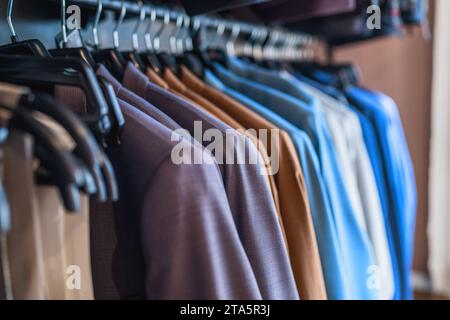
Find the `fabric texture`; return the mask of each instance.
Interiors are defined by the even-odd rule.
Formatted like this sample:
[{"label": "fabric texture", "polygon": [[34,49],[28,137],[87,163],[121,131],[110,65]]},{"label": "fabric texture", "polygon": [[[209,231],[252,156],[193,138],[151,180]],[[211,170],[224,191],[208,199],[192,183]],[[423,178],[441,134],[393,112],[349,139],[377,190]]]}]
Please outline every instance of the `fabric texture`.
[{"label": "fabric texture", "polygon": [[[239,162],[233,164],[224,163],[223,159],[217,158],[220,167],[229,202],[241,240],[254,271],[263,299],[298,299],[298,295],[284,242],[282,231],[277,219],[277,214],[266,177],[262,175],[263,169],[258,163],[254,165],[248,162],[246,154],[259,156],[257,149],[249,140],[244,138],[245,152],[236,147],[231,151]],[[232,128],[216,120],[198,107],[150,83],[148,79],[136,69],[129,65],[124,75],[124,84],[158,106],[164,113],[181,124],[183,128],[188,130],[191,135],[195,137],[195,121],[201,121],[203,130],[216,129],[224,139],[243,139],[242,135],[238,136]],[[207,147],[211,142],[198,140]]]},{"label": "fabric texture", "polygon": [[348,99],[353,105],[370,119],[374,126],[379,143],[382,149],[382,156],[388,183],[390,212],[389,217],[389,222],[392,228],[395,250],[400,270],[400,295],[402,299],[412,299],[412,291],[410,279],[413,250],[413,240],[417,200],[415,180],[413,166],[397,107],[392,99],[380,93],[370,92],[361,88],[352,87],[348,89],[346,93]]},{"label": "fabric texture", "polygon": [[287,93],[300,98],[306,93],[319,99],[318,108],[323,111],[328,124],[338,157],[340,161],[344,179],[358,222],[362,230],[366,230],[372,243],[377,263],[377,272],[380,282],[377,284],[381,299],[394,299],[394,280],[392,260],[387,238],[385,219],[382,209],[374,174],[367,150],[358,116],[341,102],[306,83],[302,76],[303,83],[299,81],[290,74],[284,73],[280,80],[271,82],[274,88],[282,87],[291,89]]},{"label": "fabric texture", "polygon": [[[231,298],[260,299],[260,293],[250,265],[238,237],[216,165],[175,165],[170,158],[174,142],[168,143],[171,135],[170,131],[160,128],[141,112],[130,106],[123,104],[126,117],[128,133],[124,132],[123,143],[118,155],[111,157],[120,161],[115,162],[116,166],[120,163],[117,173],[122,186],[121,194],[123,198],[118,205],[123,213],[122,219],[129,219],[129,213],[135,212],[139,219],[136,226],[140,230],[141,246],[145,263],[145,277],[146,297],[150,299],[227,299]],[[142,168],[146,168],[147,175],[143,175]],[[192,152],[204,152],[195,148]],[[144,141],[137,137],[145,137],[146,145]],[[156,132],[150,136],[150,129]],[[160,201],[165,198],[171,201]]]},{"label": "fabric texture", "polygon": [[393,230],[394,226],[390,222],[390,218],[391,210],[389,206],[389,189],[387,185],[387,178],[385,172],[383,160],[383,153],[373,124],[367,116],[355,107],[350,104],[342,92],[330,86],[325,86],[315,81],[308,78],[301,77],[302,81],[303,81],[334,97],[349,107],[358,117],[362,128],[364,139],[372,166],[373,172],[375,177],[383,213],[384,215],[385,228],[389,247],[391,260],[393,268],[394,284],[394,299],[396,300],[401,299],[401,292],[400,273],[402,272],[399,267],[398,259],[394,241],[394,234],[399,233]]},{"label": "fabric texture", "polygon": [[65,213],[64,208],[60,200],[57,188],[53,186],[40,186],[35,189],[38,199],[39,215],[41,228],[42,246],[46,278],[47,290],[47,295],[46,299],[55,300],[66,300],[66,272],[67,264],[65,258],[65,243],[64,238],[65,230],[64,225]]},{"label": "fabric texture", "polygon": [[[276,185],[279,191],[282,220],[286,230],[289,252],[297,286],[301,299],[312,300],[322,300],[327,298],[317,241],[312,220],[304,177],[292,140],[286,132],[281,130],[256,113],[220,91],[206,84],[196,77],[182,66],[182,73],[181,78],[187,86],[216,105],[240,123],[247,129],[266,130],[268,136],[266,140],[269,153],[273,158],[274,153],[278,153],[279,161],[279,171],[274,175]],[[279,141],[271,136],[278,135]]]},{"label": "fabric texture", "polygon": [[305,179],[308,197],[319,249],[328,299],[351,299],[351,294],[349,290],[346,286],[348,275],[345,270],[343,254],[337,236],[337,232],[328,197],[327,198],[323,179],[320,173],[319,165],[316,153],[308,136],[303,132],[294,126],[274,112],[244,95],[226,86],[211,72],[207,71],[205,75],[206,82],[240,102],[244,105],[262,116],[275,125],[288,133],[293,142],[297,152]]},{"label": "fabric texture", "polygon": [[367,284],[368,279],[368,272],[375,264],[373,249],[367,234],[358,224],[342,178],[339,161],[336,157],[336,152],[332,143],[329,130],[320,111],[312,105],[308,105],[296,99],[270,87],[247,80],[228,71],[218,64],[215,64],[214,69],[221,79],[228,85],[269,108],[283,117],[296,127],[304,130],[309,136],[318,155],[319,165],[333,212],[333,216],[338,232],[340,246],[348,247],[342,252],[348,256],[343,260],[352,279],[351,284],[346,284],[350,293],[358,299],[377,299],[379,296],[376,290],[371,290]]},{"label": "fabric texture", "polygon": [[[273,177],[273,171],[277,171],[279,167],[277,162],[274,167],[271,166],[266,147],[261,143],[256,136],[245,130],[244,126],[213,103],[187,86],[181,80],[186,78],[189,70],[181,65],[181,78],[179,79],[169,70],[166,71],[166,78],[172,86],[174,92],[193,101],[194,105],[203,111],[209,114],[219,122],[227,125],[230,129],[234,129],[239,134],[250,140],[250,145],[257,147],[257,153],[261,156],[260,161],[255,165],[261,165],[260,170],[263,176],[267,178],[267,182],[269,183],[272,196],[276,208],[284,238],[285,238],[285,232],[280,213],[279,195]],[[264,183],[260,177],[259,181],[254,183]]]},{"label": "fabric texture", "polygon": [[[7,236],[7,247],[11,278],[13,300],[42,300],[48,298],[48,291],[43,248],[41,223],[36,194],[32,167],[33,155],[33,143],[30,136],[15,129],[10,134],[5,146],[4,165],[4,179],[5,191],[9,200],[11,215],[11,229]],[[20,185],[16,181],[21,181]]]},{"label": "fabric texture", "polygon": [[[162,124],[123,100],[119,100],[127,124],[124,130],[121,145],[108,148],[108,155],[114,166],[120,186],[121,201],[113,204],[100,204],[94,202],[91,206],[91,252],[95,299],[242,299],[257,300],[262,298],[254,274],[242,245],[233,220],[218,169],[210,155],[184,139],[171,141],[172,132]],[[177,165],[171,161],[172,150],[180,143],[191,151],[191,155],[204,157],[210,165],[181,164]]]}]

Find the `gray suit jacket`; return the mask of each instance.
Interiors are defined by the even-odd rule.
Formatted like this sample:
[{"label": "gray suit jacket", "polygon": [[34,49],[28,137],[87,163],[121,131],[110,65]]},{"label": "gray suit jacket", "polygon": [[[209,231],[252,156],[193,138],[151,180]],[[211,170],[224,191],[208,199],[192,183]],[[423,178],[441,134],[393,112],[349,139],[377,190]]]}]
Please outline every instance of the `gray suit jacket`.
[{"label": "gray suit jacket", "polygon": [[[152,118],[122,100],[121,107],[126,119],[121,145],[108,148],[108,154],[115,168],[120,188],[120,201],[114,204],[91,204],[91,241],[92,267],[95,295],[97,299],[142,299],[262,299],[251,265],[240,241],[230,210],[217,165],[175,165],[171,159],[171,152],[177,142],[171,140],[171,131]],[[204,152],[184,139],[193,153]]]},{"label": "gray suit jacket", "polygon": [[[298,299],[298,295],[293,274],[277,215],[274,203],[266,177],[260,174],[262,170],[260,164],[222,164],[218,163],[221,171],[228,199],[241,240],[256,277],[263,299]],[[194,135],[194,121],[201,121],[203,130],[214,129],[219,130],[224,137],[243,138],[245,142],[245,148],[241,149],[235,146],[233,153],[242,159],[249,155],[257,153],[255,146],[249,139],[244,137],[216,118],[208,114],[193,104],[151,83],[145,75],[129,63],[124,75],[123,85],[145,99],[147,103],[155,106],[180,125]],[[140,109],[145,112],[153,112],[145,105],[139,105]],[[198,141],[206,146],[210,141]],[[227,136],[227,130],[231,130],[232,134]]]}]

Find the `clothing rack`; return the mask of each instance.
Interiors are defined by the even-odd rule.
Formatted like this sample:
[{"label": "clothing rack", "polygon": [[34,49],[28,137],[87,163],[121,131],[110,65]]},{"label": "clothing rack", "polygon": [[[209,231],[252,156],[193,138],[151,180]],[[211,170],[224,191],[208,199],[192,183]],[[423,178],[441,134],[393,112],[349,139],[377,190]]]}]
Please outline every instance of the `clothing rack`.
[{"label": "clothing rack", "polygon": [[[231,32],[237,28],[240,35],[245,34],[256,40],[262,36],[274,35],[277,39],[281,39],[303,45],[309,45],[317,42],[317,37],[300,32],[291,31],[276,27],[271,27],[260,24],[256,24],[235,20],[214,17],[207,15],[199,15],[194,17],[190,17],[193,25],[197,24],[202,27],[206,28],[215,29],[222,28],[224,33],[227,29]],[[168,13],[171,21],[177,21],[181,15],[187,15],[182,8],[175,8],[167,6],[143,4],[147,15],[156,14],[156,18],[163,19]],[[118,0],[102,0],[103,9],[120,13],[122,6],[122,1]],[[98,0],[66,0],[68,5],[72,4],[87,8],[94,9],[98,6]],[[125,6],[128,14],[139,15],[142,8],[137,1],[125,1]],[[50,0],[58,3],[61,0]]]},{"label": "clothing rack", "polygon": [[[213,15],[188,16],[183,7],[157,6],[141,0],[55,0],[21,4],[22,23],[33,29],[35,37],[24,36],[19,26],[17,39],[12,18],[13,0],[1,2],[6,6],[6,17],[0,38],[13,37],[0,46],[0,118],[5,131],[0,140],[2,175],[0,182],[0,298],[24,300],[100,299],[217,300],[373,300],[410,299],[412,292],[410,281],[417,193],[413,163],[395,100],[378,91],[360,86],[354,64],[322,64],[320,59],[302,60],[315,43],[315,38],[292,30],[232,20]],[[96,16],[92,26],[86,18],[83,31],[67,27],[69,4],[83,9],[83,18]],[[51,47],[40,41],[60,30]],[[44,19],[38,20],[32,11],[39,8]],[[40,24],[50,31],[41,33]],[[103,20],[101,7],[108,13]]]}]

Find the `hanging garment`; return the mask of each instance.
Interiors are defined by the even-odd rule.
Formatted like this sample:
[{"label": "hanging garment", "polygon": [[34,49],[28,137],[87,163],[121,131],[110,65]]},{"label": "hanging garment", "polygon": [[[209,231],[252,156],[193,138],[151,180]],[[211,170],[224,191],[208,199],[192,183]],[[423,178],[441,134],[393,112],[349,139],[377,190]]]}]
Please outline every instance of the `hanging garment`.
[{"label": "hanging garment", "polygon": [[[169,88],[168,84],[156,74],[147,72],[148,78],[138,70],[134,66],[130,64],[125,71],[124,80],[124,85],[131,90],[142,97],[146,97],[147,101],[155,104],[168,115],[177,120],[185,129],[189,128],[189,132],[194,136],[195,130],[195,121],[199,121],[205,117],[220,126],[220,122],[208,116],[200,107],[188,99],[180,99],[184,102],[180,102],[179,94]],[[267,177],[277,212],[279,214],[279,202],[278,195],[272,175],[266,170],[262,174]],[[263,158],[261,165],[267,166],[269,162],[266,150],[257,149]],[[204,143],[205,147],[209,144],[202,141],[193,140],[197,143]],[[222,167],[223,159],[218,159],[220,168]],[[178,104],[182,105],[186,104],[189,107],[179,108]],[[254,136],[246,135],[254,142]],[[282,231],[284,236],[284,226],[281,224]],[[172,108],[165,107],[167,106],[177,105]],[[158,86],[166,89],[162,91]],[[144,107],[142,111],[148,111]],[[212,128],[218,127],[217,125],[210,127]],[[185,100],[192,102],[194,105],[191,104]],[[166,92],[170,90],[173,94]],[[150,82],[154,82],[157,86],[154,85]]]},{"label": "hanging garment", "polygon": [[360,122],[356,114],[339,101],[325,94],[307,83],[298,81],[292,76],[285,74],[283,78],[291,80],[293,85],[291,93],[299,97],[302,94],[295,94],[301,89],[307,93],[318,98],[321,102],[318,106],[326,116],[343,170],[345,182],[353,205],[360,221],[361,228],[366,229],[373,245],[377,264],[376,273],[379,278],[377,285],[381,300],[393,299],[394,293],[394,282],[393,269],[386,231],[384,214],[383,213],[373,170],[364,141]]},{"label": "hanging garment", "polygon": [[[121,188],[121,200],[115,204],[95,204],[91,210],[91,246],[95,297],[99,299],[232,299],[261,299],[261,294],[252,269],[234,224],[219,172],[214,161],[208,153],[192,145],[184,139],[171,141],[172,131],[129,104],[119,99],[127,122],[120,145],[109,147],[108,154],[114,165]],[[205,159],[206,165],[176,165],[171,159],[172,149],[179,145],[191,151],[191,155]]]},{"label": "hanging garment", "polygon": [[[82,195],[80,200],[81,204],[79,211],[75,213],[66,211],[59,195],[57,188],[53,186],[38,186],[36,190],[38,201],[42,232],[42,237],[45,267],[48,287],[48,300],[93,300],[92,277],[89,244],[89,200],[86,195]],[[35,113],[35,118],[43,124],[64,143],[67,149],[73,150],[76,145],[72,138],[62,126],[52,119],[40,113]]]},{"label": "hanging garment", "polygon": [[[363,126],[367,146],[373,146],[367,150],[372,150],[371,157],[373,168],[379,168],[377,181],[381,195],[384,199],[386,229],[390,243],[391,259],[397,275],[395,280],[396,288],[395,299],[408,299],[412,297],[412,292],[410,282],[410,273],[413,248],[413,240],[416,203],[416,190],[413,166],[397,107],[393,100],[384,95],[355,87],[347,90],[346,95],[354,110],[365,117],[370,122],[370,126]],[[320,81],[331,80],[332,76],[321,74]],[[328,87],[327,91],[332,92]],[[378,157],[380,161],[375,161]]]},{"label": "hanging garment", "polygon": [[[246,138],[245,145],[245,154],[239,154],[239,148],[231,151],[237,156],[238,164],[230,164],[226,163],[222,166],[228,175],[225,184],[229,186],[230,194],[245,196],[229,199],[239,233],[253,269],[264,300],[265,299],[298,299],[298,296],[283,237],[272,198],[267,177],[263,175],[263,169],[259,164],[263,161],[258,161],[256,165],[249,164],[245,155],[252,157],[252,153],[259,157],[256,147]],[[214,121],[197,107],[189,103],[181,104],[176,100],[171,102],[172,97],[165,95],[162,101],[155,101],[155,95],[147,78],[131,65],[129,65],[124,76],[124,85],[137,91],[142,96],[157,104],[164,112],[183,124],[183,128],[191,128],[190,133],[195,137],[194,120],[200,120],[204,129],[210,128],[218,130],[226,139],[240,139],[232,129],[219,121]],[[206,141],[207,146],[211,142]],[[173,78],[172,83],[177,81]],[[205,143],[202,139],[201,143]]]},{"label": "hanging garment", "polygon": [[272,88],[243,78],[235,75],[216,64],[215,69],[221,78],[236,89],[272,109],[298,127],[303,129],[308,133],[319,156],[320,166],[331,202],[336,225],[342,246],[348,246],[347,254],[353,255],[357,252],[357,257],[349,258],[345,261],[353,277],[358,280],[353,281],[355,295],[361,295],[359,299],[375,299],[379,296],[376,291],[369,288],[367,282],[369,278],[368,272],[376,265],[372,246],[366,232],[360,228],[355,218],[354,209],[351,205],[343,180],[340,167],[327,125],[324,120],[323,114],[312,105],[308,105],[294,98]]},{"label": "hanging garment", "polygon": [[[165,106],[169,103],[169,107],[174,104],[173,100],[180,100],[177,93],[169,88],[168,84],[157,74],[153,70],[148,69],[145,76],[130,63],[125,72],[124,81],[125,86],[129,88],[141,96],[146,96],[145,92],[155,90],[149,97],[147,101],[160,105],[167,114],[171,115],[172,119],[177,119],[184,128],[190,128],[190,132],[194,135],[194,121],[208,116],[203,112],[188,104],[188,110],[179,110],[177,105],[172,109],[166,110]],[[267,176],[277,213],[280,213],[278,195],[273,177],[267,171],[262,175]],[[267,166],[269,162],[268,157],[265,150],[257,149],[263,158],[262,165]],[[149,81],[156,83],[159,86],[174,93],[176,96],[173,95],[152,85]],[[147,107],[140,108],[140,111],[149,112],[148,107],[153,108],[146,103]],[[282,231],[284,239],[285,237],[284,227],[280,220],[280,224]],[[222,169],[222,174],[225,178],[225,170],[221,163],[219,165]],[[178,125],[169,127],[173,129],[182,129]],[[193,138],[193,143],[204,143],[204,141],[197,141]],[[253,142],[255,137],[247,135]],[[190,114],[195,118],[185,117]],[[121,86],[116,81],[116,87]],[[134,101],[139,106],[141,103]],[[212,123],[218,122],[213,119]],[[160,99],[155,99],[155,97],[160,97]],[[188,113],[192,110],[194,113]],[[187,113],[187,115],[182,113]]]},{"label": "hanging garment", "polygon": [[416,206],[417,199],[413,167],[397,107],[391,99],[379,93],[373,93],[363,89],[354,87],[347,90],[347,97],[351,103],[368,117],[374,125],[379,143],[383,150],[382,155],[387,177],[391,212],[389,221],[393,228],[393,235],[400,269],[401,285],[401,299],[410,299],[412,295],[410,280],[410,273],[413,250],[413,240]]},{"label": "hanging garment", "polygon": [[343,253],[339,242],[337,238],[337,232],[328,197],[326,197],[325,185],[320,172],[318,158],[316,153],[308,136],[276,113],[242,94],[225,86],[213,73],[207,70],[205,76],[205,81],[240,102],[247,107],[259,114],[278,127],[288,133],[293,142],[297,152],[305,179],[309,201],[311,205],[311,212],[319,249],[328,299],[351,299],[351,294],[347,285],[348,281],[347,276],[343,262]]},{"label": "hanging garment", "polygon": [[380,299],[392,299],[394,294],[394,283],[391,259],[387,241],[384,218],[372,168],[363,139],[361,127],[357,116],[337,101],[305,83],[302,83],[286,72],[280,75],[273,71],[266,70],[250,64],[243,65],[238,59],[229,58],[228,63],[231,70],[249,79],[258,81],[300,99],[311,100],[315,97],[318,101],[317,107],[322,110],[327,120],[341,166],[344,180],[356,217],[361,229],[367,232],[374,248],[377,270],[380,279],[376,290],[380,292]]},{"label": "hanging garment", "polygon": [[65,260],[65,236],[64,219],[65,211],[59,198],[58,190],[53,186],[40,186],[36,188],[36,193],[38,201],[40,223],[41,227],[42,245],[43,254],[45,258],[43,264],[45,269],[47,289],[47,299],[54,300],[65,300],[66,296],[66,274],[67,264]]},{"label": "hanging garment", "polygon": [[[10,268],[13,299],[24,300],[40,300],[48,298],[48,289],[45,268],[45,261],[43,249],[41,222],[34,185],[33,166],[33,142],[31,136],[14,129],[10,134],[5,148],[4,165],[4,176],[5,190],[9,200],[11,211],[11,230],[8,234],[7,241],[8,257]],[[16,181],[21,181],[20,185]]]},{"label": "hanging garment", "polygon": [[[208,85],[197,78],[185,67],[181,66],[181,78],[187,86],[216,105],[240,123],[247,129],[266,130],[268,135],[267,141],[270,154],[279,153],[280,169],[275,175],[276,184],[279,191],[283,224],[285,225],[291,262],[300,296],[304,300],[321,300],[327,298],[316,237],[312,221],[307,194],[305,181],[292,140],[286,132],[281,130],[257,114],[224,93]],[[279,146],[272,143],[271,133],[279,135]]]},{"label": "hanging garment", "polygon": [[[203,110],[191,100],[180,98],[178,94],[169,88],[166,82],[158,77],[157,82],[159,85],[154,85],[142,74],[132,66],[126,70],[130,71],[132,70],[135,72],[126,72],[124,79],[124,84],[132,90],[142,96],[148,96],[147,100],[156,104],[162,110],[180,123],[184,129],[188,129],[190,135],[194,136],[196,131],[195,128],[196,121],[202,121],[201,119],[206,117],[207,121],[217,125],[214,125],[209,128],[216,128],[224,125],[215,119],[210,117],[208,113]],[[259,162],[261,166],[259,170],[262,170],[261,174],[268,179],[268,182],[277,213],[279,218],[280,208],[278,194],[272,175],[269,174],[269,162],[267,151],[263,148],[258,148],[258,152],[262,158]],[[244,132],[245,136],[249,138],[255,146],[259,145],[256,138],[250,135]],[[279,221],[284,240],[285,234],[284,227],[280,218]],[[198,141],[193,138],[194,143],[203,143],[206,148],[208,144],[207,141]],[[217,159],[220,168],[223,168],[223,159]],[[226,169],[222,169],[222,174],[224,178]],[[160,85],[167,89],[162,89],[157,86]],[[226,179],[224,179],[225,184],[226,186]]]},{"label": "hanging garment", "polygon": [[[368,117],[367,117],[355,107],[349,104],[342,91],[330,86],[325,86],[317,82],[301,76],[297,75],[302,81],[307,83],[326,93],[345,104],[358,116],[362,129],[364,137],[364,141],[368,152],[376,182],[381,205],[384,216],[385,227],[389,248],[390,256],[393,268],[394,284],[394,299],[396,300],[401,299],[400,269],[399,268],[397,254],[395,247],[393,234],[398,232],[393,230],[393,226],[390,222],[391,209],[389,207],[389,199],[386,177],[383,165],[382,152],[381,146],[379,145],[374,126]],[[330,78],[328,74],[326,78]]]},{"label": "hanging garment", "polygon": [[[6,238],[6,246],[2,245],[2,252],[8,251],[2,258],[2,262],[8,263],[3,268],[7,267],[11,276],[8,280],[12,287],[12,298],[19,299],[41,299],[54,300],[68,299],[67,293],[73,289],[78,291],[79,299],[87,299],[92,298],[92,287],[90,279],[90,258],[89,251],[84,251],[82,233],[79,238],[70,240],[73,246],[80,249],[79,253],[76,257],[77,266],[84,271],[73,275],[73,288],[69,285],[66,262],[69,241],[65,237],[65,212],[59,191],[52,185],[37,185],[36,170],[41,164],[35,156],[35,151],[43,146],[34,145],[34,137],[14,128],[21,123],[15,118],[18,122],[11,126],[12,133],[8,138],[5,157],[6,180],[14,209],[14,227]],[[28,116],[37,122],[56,139],[52,143],[60,150],[71,151],[74,147],[71,138],[64,128],[40,112],[29,109]],[[12,96],[2,102],[11,107],[15,107],[23,113],[26,109],[22,109],[22,104],[26,105],[21,96],[26,91],[19,88],[11,87]],[[88,227],[88,218],[81,221]],[[89,239],[83,241],[88,244]],[[17,97],[14,92],[18,93]]]},{"label": "hanging garment", "polygon": [[[94,298],[91,263],[90,242],[89,208],[89,198],[85,195],[81,195],[81,208],[79,213],[75,215],[70,215],[66,212],[64,224],[65,245],[66,277],[66,289],[65,296],[66,300],[93,300]],[[80,279],[73,278],[79,274],[81,275]]]}]

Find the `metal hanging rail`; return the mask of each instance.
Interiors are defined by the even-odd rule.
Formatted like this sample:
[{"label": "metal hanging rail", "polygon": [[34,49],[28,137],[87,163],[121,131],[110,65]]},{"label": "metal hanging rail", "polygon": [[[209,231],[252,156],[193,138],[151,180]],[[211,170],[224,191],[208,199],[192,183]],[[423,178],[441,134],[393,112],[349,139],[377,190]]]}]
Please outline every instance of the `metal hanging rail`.
[{"label": "metal hanging rail", "polygon": [[[259,24],[255,24],[239,21],[212,17],[205,15],[198,15],[200,16],[191,17],[191,20],[206,28],[215,28],[222,27],[231,32],[237,24],[239,27],[239,33],[242,34],[252,35],[256,32],[270,34],[273,32],[277,32],[280,37],[297,39],[299,43],[309,44],[314,42],[318,39],[316,37],[299,32],[293,32],[278,28],[276,29]],[[148,3],[144,5],[147,14],[156,13],[156,17],[162,19],[169,13],[170,19],[172,21],[177,21],[181,14],[185,14],[182,8],[177,9],[166,7],[159,5],[152,5]],[[122,3],[120,0],[103,0],[103,9],[111,11],[120,12]],[[67,4],[74,4],[82,7],[94,9],[97,7],[98,1],[96,0],[67,0]],[[139,15],[141,9],[136,2],[127,1],[126,4],[127,14],[132,14]],[[54,1],[61,1],[59,0],[51,0]]]}]

